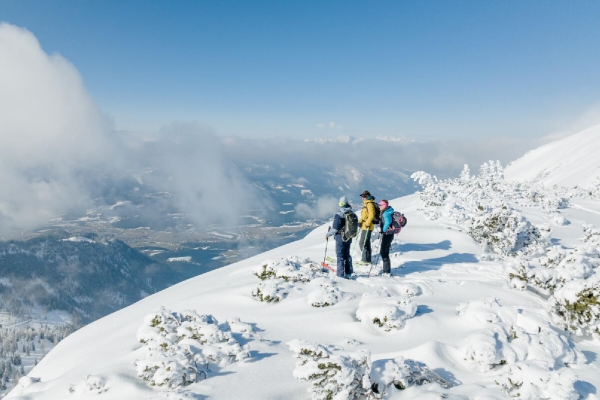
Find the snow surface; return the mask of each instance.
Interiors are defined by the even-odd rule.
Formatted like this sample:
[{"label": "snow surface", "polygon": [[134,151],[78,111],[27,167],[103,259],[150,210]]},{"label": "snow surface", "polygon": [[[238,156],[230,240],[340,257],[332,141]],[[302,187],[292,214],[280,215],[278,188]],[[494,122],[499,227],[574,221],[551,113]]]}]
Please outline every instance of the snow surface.
[{"label": "snow surface", "polygon": [[539,181],[548,186],[556,185],[568,187],[580,186],[587,187],[595,183],[600,175],[600,157],[598,153],[600,149],[600,125],[596,125],[580,132],[557,141],[552,142],[529,152],[519,159],[509,164],[505,170],[505,177],[509,180],[521,182],[528,181]]},{"label": "snow surface", "polygon": [[[463,399],[509,399],[501,386],[520,385],[523,398],[596,399],[596,388],[600,388],[600,347],[590,339],[579,339],[576,343],[552,324],[543,297],[531,290],[516,290],[507,282],[508,266],[498,259],[481,257],[481,247],[458,225],[444,215],[431,222],[422,211],[418,194],[391,201],[392,206],[408,216],[409,225],[397,236],[392,246],[392,277],[377,276],[381,263],[372,269],[355,266],[356,280],[345,280],[330,275],[317,266],[324,259],[326,224],[316,229],[301,240],[177,284],[87,326],[61,341],[6,398],[17,399],[234,399],[311,399],[310,368],[297,359],[298,343],[324,349],[329,360],[339,360],[347,366],[359,361],[372,360],[372,376],[391,383],[393,371],[406,371],[421,362],[452,388],[435,383],[398,390],[392,385],[386,389],[385,399]],[[586,200],[585,207],[560,210],[571,223],[553,227],[553,239],[558,243],[575,243],[582,235],[583,222],[600,226],[600,202]],[[198,382],[185,386],[150,386],[151,379],[165,380],[183,365],[182,354],[193,355],[195,360],[207,360],[210,370],[199,375]],[[199,332],[211,328],[214,340],[193,347],[180,328],[198,319],[200,314],[218,322],[193,328]],[[197,317],[172,323],[169,329],[152,328],[153,315],[186,312]],[[531,221],[550,223],[548,214],[534,207],[524,212]],[[160,361],[172,366],[147,372],[148,382],[138,375],[138,369]],[[278,301],[260,301],[257,289],[276,295]],[[236,348],[232,360],[222,356],[228,348]],[[509,332],[519,339],[503,336],[502,332]],[[140,337],[153,339],[144,345]],[[162,345],[169,350],[163,354],[159,351]],[[327,254],[335,255],[330,245]]]},{"label": "snow surface", "polygon": [[95,241],[91,239],[83,237],[69,237],[71,238],[63,239],[63,241],[79,242],[82,242],[95,243]]},{"label": "snow surface", "polygon": [[172,257],[167,259],[167,262],[186,262],[190,263],[192,261],[192,257],[190,256],[183,256],[181,257]]}]

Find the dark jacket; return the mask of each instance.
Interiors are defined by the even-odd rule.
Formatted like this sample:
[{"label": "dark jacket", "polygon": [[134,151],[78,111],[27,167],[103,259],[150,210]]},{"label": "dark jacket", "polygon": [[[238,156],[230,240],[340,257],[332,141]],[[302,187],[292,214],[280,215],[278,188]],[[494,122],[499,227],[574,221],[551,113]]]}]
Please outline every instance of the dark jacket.
[{"label": "dark jacket", "polygon": [[341,232],[345,226],[345,212],[353,212],[352,208],[349,204],[347,207],[341,207],[338,213],[335,214],[333,223],[330,229],[326,236],[333,236],[337,234],[341,234]]}]

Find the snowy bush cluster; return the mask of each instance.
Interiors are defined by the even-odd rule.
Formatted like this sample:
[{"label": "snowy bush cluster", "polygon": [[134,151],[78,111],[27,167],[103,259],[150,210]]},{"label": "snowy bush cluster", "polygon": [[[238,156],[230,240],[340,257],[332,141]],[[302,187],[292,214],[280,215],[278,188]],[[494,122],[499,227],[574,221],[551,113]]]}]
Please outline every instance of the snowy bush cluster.
[{"label": "snowy bush cluster", "polygon": [[600,338],[600,276],[595,275],[589,279],[576,279],[569,282],[559,289],[555,291],[553,295],[549,300],[549,306],[553,312],[557,315],[557,324],[564,329],[568,330],[579,336],[590,335],[596,338]]},{"label": "snowy bush cluster", "polygon": [[528,362],[530,363],[518,363],[508,367],[508,371],[499,376],[496,381],[500,388],[513,398],[530,400],[545,399],[570,400],[577,400],[581,397],[573,387],[577,380],[575,373],[567,369],[562,369],[558,371],[550,369],[546,363]]},{"label": "snowy bush cluster", "polygon": [[519,289],[532,287],[549,298],[546,306],[557,318],[558,326],[580,336],[590,335],[600,338],[600,280],[594,272],[600,264],[600,230],[590,225],[583,225],[583,237],[579,245],[570,248],[550,243],[550,225],[534,226],[524,218],[519,209],[525,207],[538,207],[546,212],[549,220],[556,225],[564,225],[569,222],[560,214],[560,210],[568,206],[570,198],[581,197],[600,198],[600,178],[595,186],[585,189],[577,188],[571,189],[556,187],[548,188],[536,183],[516,183],[505,181],[502,167],[499,162],[491,161],[482,165],[477,176],[472,176],[466,165],[458,179],[441,181],[424,172],[416,172],[412,177],[424,187],[420,195],[425,208],[424,212],[432,219],[444,215],[463,227],[483,248],[503,257],[511,256],[513,267],[509,275],[512,286]]},{"label": "snowy bush cluster", "polygon": [[579,336],[591,335],[600,339],[600,277],[594,272],[600,265],[600,230],[590,225],[583,225],[584,234],[580,244],[569,249],[562,246],[553,245],[546,248],[544,254],[539,257],[521,260],[510,275],[511,283],[515,288],[523,289],[529,285],[545,295],[550,296],[547,304],[549,310],[557,317],[556,321],[560,328],[570,331]]},{"label": "snowy bush cluster", "polygon": [[432,371],[423,363],[401,357],[394,359],[387,359],[371,362],[370,354],[364,350],[354,351],[347,351],[338,346],[324,346],[300,340],[294,340],[287,343],[297,360],[297,364],[293,373],[295,378],[311,384],[309,390],[314,400],[334,400],[383,399],[387,389],[393,385],[397,389],[404,389],[410,386],[436,382],[446,389],[452,386],[445,381]]},{"label": "snowy bush cluster", "polygon": [[499,162],[491,161],[482,165],[478,175],[472,176],[466,164],[459,178],[440,181],[436,177],[422,171],[413,174],[412,178],[423,186],[420,196],[424,206],[424,212],[429,219],[434,220],[443,215],[450,218],[462,227],[484,248],[504,256],[511,256],[534,253],[546,245],[546,239],[549,233],[549,227],[536,227],[526,220],[518,210],[521,207],[540,207],[553,217],[556,223],[563,224],[567,222],[560,215],[558,210],[568,206],[568,199],[559,195],[541,185],[505,182],[503,169]]},{"label": "snowy bush cluster", "polygon": [[144,344],[142,351],[146,357],[135,362],[138,376],[148,382],[153,386],[164,386],[170,388],[174,388],[187,385],[195,382],[201,377],[206,378],[211,367],[216,368],[236,361],[240,361],[250,357],[248,346],[241,346],[231,333],[239,333],[246,337],[253,335],[251,326],[236,319],[228,320],[226,326],[220,326],[215,318],[210,315],[199,315],[194,311],[172,312],[163,308],[158,311],[145,316],[143,325],[139,329],[137,335],[138,340]]},{"label": "snowy bush cluster", "polygon": [[325,307],[333,305],[340,301],[342,297],[342,293],[337,287],[334,281],[329,278],[327,274],[323,273],[323,268],[318,264],[312,261],[308,258],[300,258],[296,256],[290,256],[284,259],[264,261],[261,265],[254,268],[253,273],[261,280],[251,292],[252,296],[260,301],[277,303],[281,301],[299,284],[309,284],[316,288],[308,295],[308,303],[314,307]]},{"label": "snowy bush cluster", "polygon": [[569,191],[568,189],[568,194],[572,197],[578,197],[586,199],[590,199],[599,200],[600,198],[600,173],[595,178],[593,182],[587,187],[582,188],[577,186]]},{"label": "snowy bush cluster", "polygon": [[364,293],[360,301],[359,306],[356,312],[357,319],[369,325],[374,326],[384,331],[389,332],[393,330],[400,329],[404,326],[404,321],[415,316],[417,309],[417,305],[411,298],[414,291],[406,290],[406,296],[393,296],[383,287],[374,292]]},{"label": "snowy bush cluster", "polygon": [[573,385],[576,381],[575,375],[568,367],[574,364],[584,364],[586,360],[584,356],[565,335],[560,333],[553,327],[547,314],[534,310],[519,309],[515,307],[502,307],[494,297],[479,301],[460,304],[457,308],[458,313],[468,323],[480,327],[467,337],[461,349],[466,365],[472,369],[482,373],[494,370],[496,383],[513,398],[528,399],[550,398],[557,399],[577,399],[578,395]]}]

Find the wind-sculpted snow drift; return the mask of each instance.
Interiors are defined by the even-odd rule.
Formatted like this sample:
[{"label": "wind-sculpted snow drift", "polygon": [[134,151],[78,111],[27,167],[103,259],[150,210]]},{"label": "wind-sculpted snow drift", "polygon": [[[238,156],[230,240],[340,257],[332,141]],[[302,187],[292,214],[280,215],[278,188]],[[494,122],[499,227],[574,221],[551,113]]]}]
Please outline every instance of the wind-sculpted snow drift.
[{"label": "wind-sculpted snow drift", "polygon": [[[32,400],[64,398],[159,399],[434,399],[595,399],[600,382],[598,279],[600,224],[600,201],[568,190],[505,181],[500,164],[487,162],[475,177],[466,169],[459,179],[442,181],[423,172],[414,175],[424,186],[422,193],[391,201],[393,207],[409,216],[410,223],[392,242],[392,277],[381,277],[381,263],[373,267],[355,265],[356,279],[348,280],[335,277],[318,265],[325,255],[325,226],[319,227],[301,240],[176,285],[94,323],[63,340],[8,397]],[[353,258],[361,256],[353,246]]]}]

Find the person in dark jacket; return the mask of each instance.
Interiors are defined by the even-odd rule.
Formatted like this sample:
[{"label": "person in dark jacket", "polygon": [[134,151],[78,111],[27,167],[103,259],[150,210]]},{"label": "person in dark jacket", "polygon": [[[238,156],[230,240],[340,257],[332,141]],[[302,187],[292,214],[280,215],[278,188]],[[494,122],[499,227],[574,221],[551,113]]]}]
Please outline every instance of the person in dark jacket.
[{"label": "person in dark jacket", "polygon": [[358,239],[359,247],[361,251],[361,261],[364,263],[371,263],[371,235],[374,228],[374,221],[376,216],[375,207],[378,207],[374,202],[374,198],[369,191],[365,190],[360,195],[363,200],[363,206],[359,222],[361,229],[360,235]]},{"label": "person in dark jacket", "polygon": [[347,198],[345,196],[339,199],[339,212],[335,214],[333,223],[330,230],[327,234],[326,239],[332,236],[334,236],[336,243],[337,267],[336,275],[340,277],[349,278],[353,272],[352,258],[350,253],[350,249],[352,241],[352,237],[347,241],[343,241],[342,234],[346,223],[345,214],[348,212],[353,212],[352,208],[348,202]]},{"label": "person in dark jacket", "polygon": [[391,273],[391,264],[389,254],[392,242],[394,238],[394,232],[392,228],[390,230],[393,220],[394,209],[390,206],[388,200],[380,200],[379,205],[381,212],[381,219],[380,226],[382,238],[381,237],[380,254],[383,264],[383,274],[389,276]]}]

